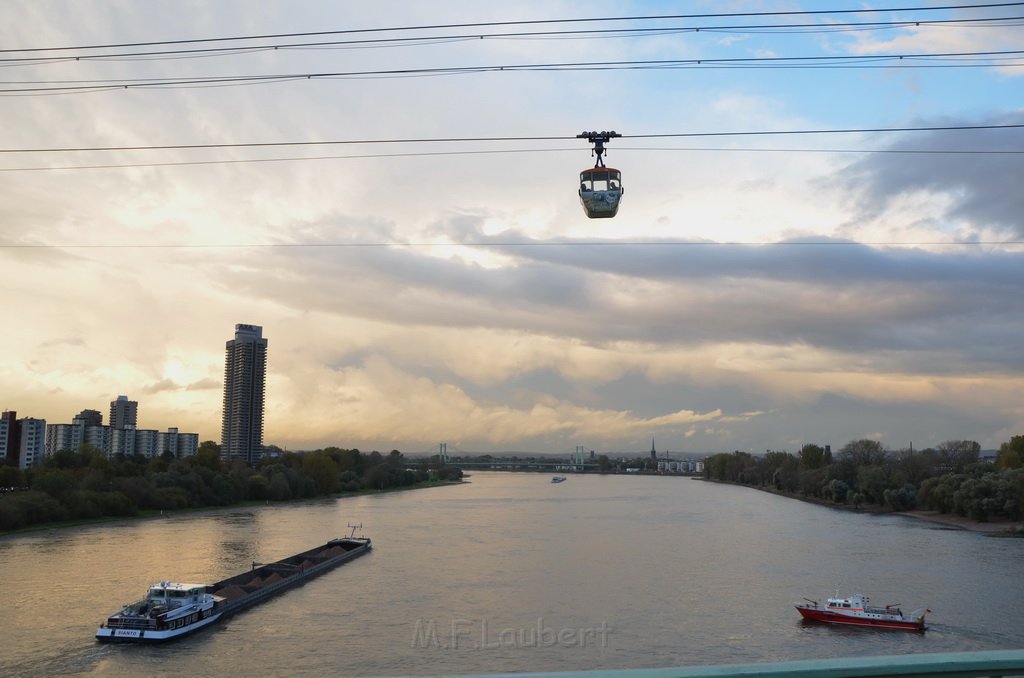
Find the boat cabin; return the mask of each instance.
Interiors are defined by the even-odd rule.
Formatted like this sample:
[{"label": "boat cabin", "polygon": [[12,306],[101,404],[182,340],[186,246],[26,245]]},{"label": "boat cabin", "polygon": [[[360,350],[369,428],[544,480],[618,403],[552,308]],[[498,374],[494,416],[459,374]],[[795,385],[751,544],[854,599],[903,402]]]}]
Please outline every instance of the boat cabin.
[{"label": "boat cabin", "polygon": [[855,594],[846,598],[828,598],[827,607],[834,608],[852,610],[864,610],[867,606],[868,598],[860,594]]},{"label": "boat cabin", "polygon": [[164,582],[150,586],[147,598],[151,606],[164,606],[171,609],[189,604],[196,604],[202,601],[202,597],[206,590],[205,585]]},{"label": "boat cabin", "polygon": [[621,173],[618,169],[601,166],[583,170],[580,175],[580,184],[579,193],[583,209],[589,218],[610,218],[616,215],[624,191],[621,179]]}]

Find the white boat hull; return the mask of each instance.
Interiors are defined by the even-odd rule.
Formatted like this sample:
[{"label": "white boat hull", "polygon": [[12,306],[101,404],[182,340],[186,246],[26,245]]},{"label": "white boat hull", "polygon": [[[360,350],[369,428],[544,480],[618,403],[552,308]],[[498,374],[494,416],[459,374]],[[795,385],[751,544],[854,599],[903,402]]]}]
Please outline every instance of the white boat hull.
[{"label": "white boat hull", "polygon": [[159,629],[135,629],[113,628],[102,626],[96,631],[96,639],[108,641],[142,642],[147,641],[158,642],[185,635],[204,627],[220,619],[221,613],[217,612],[209,616],[178,628]]}]

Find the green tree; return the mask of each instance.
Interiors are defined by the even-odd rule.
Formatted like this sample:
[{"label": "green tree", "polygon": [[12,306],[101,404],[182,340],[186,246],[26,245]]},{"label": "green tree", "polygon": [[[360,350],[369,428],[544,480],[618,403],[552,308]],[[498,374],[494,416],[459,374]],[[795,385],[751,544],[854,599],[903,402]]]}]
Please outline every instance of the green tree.
[{"label": "green tree", "polygon": [[317,494],[322,495],[331,494],[338,491],[339,483],[339,467],[329,455],[321,453],[310,453],[303,458],[302,467],[304,473],[313,480]]},{"label": "green tree", "polygon": [[1010,441],[1006,442],[1001,445],[997,455],[996,468],[1000,470],[1021,468],[1024,457],[1024,435],[1012,436]]},{"label": "green tree", "polygon": [[839,455],[841,460],[845,460],[850,462],[859,467],[863,466],[880,465],[886,461],[886,453],[883,446],[880,442],[868,439],[861,439],[859,440],[851,441],[841,449]]},{"label": "green tree", "polygon": [[19,488],[25,486],[25,480],[23,472],[17,466],[5,465],[0,465],[0,488]]},{"label": "green tree", "polygon": [[930,509],[939,511],[941,513],[949,513],[955,511],[954,496],[962,483],[971,476],[964,474],[944,474],[943,476],[930,478],[921,484],[918,494],[918,503]]},{"label": "green tree", "polygon": [[220,471],[222,468],[220,458],[220,454],[221,450],[220,445],[212,441],[203,441],[199,446],[197,453],[192,458],[192,462],[197,465],[203,466],[214,471]]},{"label": "green tree", "polygon": [[917,492],[917,488],[913,485],[908,483],[897,489],[890,488],[884,491],[883,496],[885,504],[895,511],[907,511],[916,508]]},{"label": "green tree", "polygon": [[234,486],[227,476],[218,473],[214,478],[211,489],[213,494],[214,504],[226,506],[233,504],[236,499]]},{"label": "green tree", "polygon": [[985,522],[989,519],[990,514],[996,506],[994,502],[996,492],[995,473],[991,473],[981,477],[968,477],[953,494],[953,508],[956,513],[969,518],[974,521]]},{"label": "green tree", "polygon": [[25,526],[25,520],[16,501],[9,495],[0,495],[0,531],[6,531],[18,529]]},{"label": "green tree", "polygon": [[832,480],[828,478],[828,468],[814,469],[816,470],[805,471],[800,474],[798,482],[800,494],[806,497],[821,497],[825,486]]},{"label": "green tree", "polygon": [[750,479],[759,477],[756,468],[756,463],[749,453],[735,450],[732,454],[722,453],[713,455],[705,460],[705,477],[715,480],[746,483],[744,484],[757,484],[756,480],[752,483]]},{"label": "green tree", "polygon": [[1012,520],[1021,520],[1024,516],[1024,467],[1000,472],[1000,479],[999,498],[1002,503],[1002,513]]},{"label": "green tree", "polygon": [[12,493],[2,498],[8,505],[13,515],[18,518],[19,523],[13,527],[22,527],[40,523],[60,521],[68,518],[67,510],[59,501],[48,494],[40,491],[30,490],[32,491]]},{"label": "green tree", "polygon": [[148,473],[155,474],[165,472],[169,467],[168,462],[161,456],[159,457],[155,457],[149,460],[148,467]]},{"label": "green tree", "polygon": [[846,502],[849,491],[849,486],[843,480],[837,479],[832,479],[823,489],[823,494],[825,498],[841,504]]},{"label": "green tree", "polygon": [[460,481],[463,477],[463,470],[457,466],[447,465],[435,472],[438,479],[448,481]]},{"label": "green tree", "polygon": [[67,449],[62,449],[56,451],[44,460],[44,468],[52,468],[61,469],[74,468],[77,464],[77,455],[73,450]]},{"label": "green tree", "polygon": [[917,486],[927,478],[933,476],[937,467],[942,466],[938,461],[939,452],[930,449],[915,451],[911,449],[904,449],[896,453],[894,459],[889,460],[893,467],[895,474],[900,476],[903,480]]},{"label": "green tree", "polygon": [[113,478],[111,482],[115,490],[121,492],[131,501],[134,506],[141,508],[148,508],[152,506],[152,496],[155,489],[150,478],[139,476],[121,476]]},{"label": "green tree", "polygon": [[363,466],[363,459],[359,449],[353,449],[349,450],[341,450],[338,462],[340,472],[351,471],[358,474],[362,472]]},{"label": "green tree", "polygon": [[857,470],[857,489],[866,496],[868,502],[875,504],[883,504],[885,491],[891,488],[893,483],[890,470],[884,466],[874,465],[859,466]]},{"label": "green tree", "polygon": [[260,474],[252,474],[247,481],[246,496],[250,499],[262,500],[271,498],[271,484],[266,477]]},{"label": "green tree", "polygon": [[74,478],[70,471],[66,470],[48,470],[33,476],[31,488],[45,493],[55,499],[60,500],[70,494],[75,488]]},{"label": "green tree", "polygon": [[943,472],[963,473],[969,466],[978,462],[981,449],[980,444],[975,441],[961,440],[951,440],[942,443],[936,447],[937,461]]},{"label": "green tree", "polygon": [[369,469],[363,476],[363,483],[364,487],[372,489],[383,489],[388,486],[388,477],[385,468],[380,464]]},{"label": "green tree", "polygon": [[831,452],[822,447],[815,444],[806,444],[801,447],[799,454],[800,463],[805,469],[812,470],[820,468],[831,463]]},{"label": "green tree", "polygon": [[[345,492],[354,492],[359,490],[362,487],[361,478],[351,471],[345,471],[341,473],[339,480],[340,484],[340,489]],[[425,474],[428,472],[422,472]]]},{"label": "green tree", "polygon": [[270,481],[270,488],[271,496],[274,500],[281,501],[292,499],[293,494],[286,474],[282,472],[278,472],[273,475]]}]

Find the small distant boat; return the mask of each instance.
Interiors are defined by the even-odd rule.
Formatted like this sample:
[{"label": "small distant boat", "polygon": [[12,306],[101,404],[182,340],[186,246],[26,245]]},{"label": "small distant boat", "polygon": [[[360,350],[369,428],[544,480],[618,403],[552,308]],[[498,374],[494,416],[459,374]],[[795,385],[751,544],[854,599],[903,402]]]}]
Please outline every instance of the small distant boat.
[{"label": "small distant boat", "polygon": [[887,605],[883,608],[870,606],[868,597],[861,594],[856,594],[846,597],[840,597],[837,592],[836,597],[828,598],[826,604],[822,605],[817,601],[805,598],[808,604],[799,604],[795,606],[803,618],[808,620],[833,624],[873,627],[877,628],[919,631],[925,631],[925,616],[931,610],[919,609],[905,616],[898,604]]},{"label": "small distant boat", "polygon": [[565,481],[566,480],[566,476],[555,476],[551,479],[551,483],[561,483]]}]

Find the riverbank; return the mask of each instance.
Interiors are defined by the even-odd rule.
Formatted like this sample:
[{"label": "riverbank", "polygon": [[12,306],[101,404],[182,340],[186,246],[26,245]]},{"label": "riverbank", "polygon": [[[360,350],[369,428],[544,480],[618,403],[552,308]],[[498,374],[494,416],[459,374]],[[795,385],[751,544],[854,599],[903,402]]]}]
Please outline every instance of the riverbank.
[{"label": "riverbank", "polygon": [[773,488],[742,484],[704,478],[708,482],[745,487],[787,498],[839,510],[864,513],[897,515],[942,525],[954,529],[961,529],[985,534],[990,536],[1009,537],[1024,537],[1024,522],[1010,521],[981,522],[953,514],[944,514],[937,511],[925,510],[917,510],[898,512],[892,511],[881,505],[865,504],[858,506],[839,504],[823,499],[792,494]]},{"label": "riverbank", "polygon": [[267,500],[251,500],[223,506],[207,506],[173,510],[153,510],[141,511],[133,516],[105,516],[94,518],[44,523],[41,523],[10,531],[0,531],[0,540],[7,538],[42,532],[93,526],[135,522],[143,520],[160,519],[188,515],[198,516],[242,509],[269,506],[297,506],[306,504],[373,494],[380,494],[465,484],[469,481],[430,480],[412,485],[390,487],[383,489],[374,489],[366,488],[350,492],[342,492],[333,495],[281,501]]},{"label": "riverbank", "polygon": [[961,529],[998,536],[1024,536],[1024,523],[1011,521],[980,522],[971,520],[965,517],[952,514],[943,514],[937,511],[919,510],[898,512],[894,514],[943,525],[955,529]]}]

